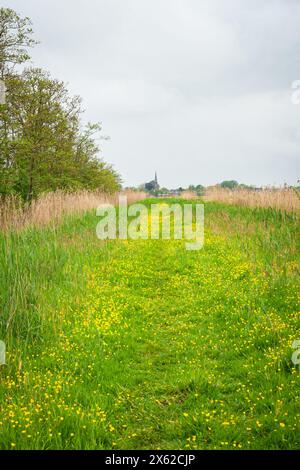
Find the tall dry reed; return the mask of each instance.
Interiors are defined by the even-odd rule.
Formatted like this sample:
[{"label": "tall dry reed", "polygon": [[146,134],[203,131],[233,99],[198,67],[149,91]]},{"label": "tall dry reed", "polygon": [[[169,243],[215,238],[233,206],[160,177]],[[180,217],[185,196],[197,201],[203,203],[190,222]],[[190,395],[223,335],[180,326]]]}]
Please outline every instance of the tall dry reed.
[{"label": "tall dry reed", "polygon": [[198,197],[196,192],[187,190],[182,192],[180,197],[184,199],[189,200],[197,199],[197,197]]},{"label": "tall dry reed", "polygon": [[82,191],[68,193],[63,191],[57,191],[44,194],[30,204],[22,204],[19,198],[15,197],[9,197],[0,203],[0,230],[4,231],[11,230],[18,230],[33,226],[42,226],[57,222],[64,216],[70,214],[79,214],[96,208],[103,203],[117,204],[119,195],[126,195],[128,204],[144,199],[147,193],[141,192],[136,192],[127,190],[120,193],[109,195],[101,192],[84,190]]},{"label": "tall dry reed", "polygon": [[283,211],[291,212],[295,212],[299,211],[300,205],[300,197],[296,190],[291,188],[267,188],[259,190],[241,189],[231,190],[216,186],[208,188],[205,193],[204,200],[209,201],[215,201],[242,206],[272,208]]}]

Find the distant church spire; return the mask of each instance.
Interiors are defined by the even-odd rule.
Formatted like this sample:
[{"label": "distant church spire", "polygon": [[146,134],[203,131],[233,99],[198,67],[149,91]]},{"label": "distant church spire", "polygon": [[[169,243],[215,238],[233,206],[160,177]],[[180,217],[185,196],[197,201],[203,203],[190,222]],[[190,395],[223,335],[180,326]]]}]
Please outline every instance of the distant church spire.
[{"label": "distant church spire", "polygon": [[155,172],[155,181],[156,185],[158,185],[157,172]]}]

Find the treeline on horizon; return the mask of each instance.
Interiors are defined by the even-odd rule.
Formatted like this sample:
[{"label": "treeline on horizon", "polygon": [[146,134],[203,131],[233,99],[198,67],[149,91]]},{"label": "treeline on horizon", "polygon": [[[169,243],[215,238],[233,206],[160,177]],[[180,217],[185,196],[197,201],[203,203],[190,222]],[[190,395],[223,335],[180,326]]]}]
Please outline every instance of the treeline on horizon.
[{"label": "treeline on horizon", "polygon": [[21,18],[14,10],[7,8],[0,8],[0,79],[6,88],[5,98],[0,105],[0,198],[17,194],[24,201],[30,202],[42,193],[60,189],[69,190],[89,189],[112,193],[120,189],[120,178],[116,171],[99,157],[100,150],[96,142],[97,136],[102,129],[99,123],[83,126],[80,117],[82,113],[80,96],[71,97],[64,82],[52,78],[49,72],[35,67],[23,67],[30,58],[28,51],[38,43],[34,38],[30,18]]},{"label": "treeline on horizon", "polygon": [[[165,187],[156,187],[156,183],[154,180],[140,186],[137,188],[129,188],[127,189],[139,190],[143,190],[148,192],[154,195],[159,195],[173,193],[177,193],[179,194],[188,191],[196,193],[199,196],[204,196],[206,189],[211,188],[200,184],[196,185],[190,185],[185,188],[180,186],[180,187],[174,189],[170,189]],[[238,189],[242,189],[255,190],[262,189],[256,187],[252,185],[248,185],[241,183],[239,183],[235,180],[226,180],[216,185],[215,184],[215,188],[219,187],[223,189],[233,190]]]},{"label": "treeline on horizon", "polygon": [[[180,187],[172,189],[165,187],[156,187],[156,183],[154,180],[147,183],[145,183],[137,187],[128,187],[127,189],[135,191],[146,191],[152,195],[157,196],[173,194],[179,194],[189,192],[194,192],[198,197],[204,196],[207,190],[216,189],[223,189],[231,191],[242,190],[248,190],[249,192],[253,192],[262,191],[266,189],[271,190],[276,190],[283,189],[280,187],[274,187],[266,186],[268,187],[249,185],[239,182],[235,180],[225,180],[220,183],[214,185],[206,186],[201,184],[195,185],[190,185],[186,187]],[[299,180],[297,186],[285,185],[283,186],[284,190],[289,188],[295,190],[299,198],[300,182]]]}]

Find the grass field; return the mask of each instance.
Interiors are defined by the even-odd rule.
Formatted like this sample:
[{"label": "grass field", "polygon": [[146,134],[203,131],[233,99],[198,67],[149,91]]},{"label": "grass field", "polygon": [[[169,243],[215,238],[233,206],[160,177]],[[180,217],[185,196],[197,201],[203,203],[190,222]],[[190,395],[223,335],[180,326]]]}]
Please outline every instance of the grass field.
[{"label": "grass field", "polygon": [[300,449],[300,371],[291,361],[293,340],[300,339],[299,276],[299,216],[268,209],[255,209],[210,202],[205,205],[205,247],[199,251],[187,251],[181,240],[99,241],[94,234],[98,219],[93,212],[67,219],[60,225],[0,236],[0,296],[1,304],[0,337],[7,342],[7,365],[0,367],[0,449]]}]

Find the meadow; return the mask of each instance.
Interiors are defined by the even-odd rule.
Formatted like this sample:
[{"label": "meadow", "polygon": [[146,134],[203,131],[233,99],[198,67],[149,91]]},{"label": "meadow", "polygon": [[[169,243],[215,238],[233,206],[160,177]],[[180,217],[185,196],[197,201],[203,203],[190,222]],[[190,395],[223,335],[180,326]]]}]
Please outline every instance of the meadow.
[{"label": "meadow", "polygon": [[[213,202],[205,202],[205,245],[201,251],[187,251],[182,240],[97,240],[95,232],[98,219],[93,209],[81,214],[66,214],[58,223],[1,232],[0,237],[0,337],[7,345],[6,365],[0,366],[0,449],[300,449],[300,370],[292,361],[292,342],[300,340],[299,275],[299,213],[264,207],[257,208]],[[184,200],[165,200],[180,203]]]}]

